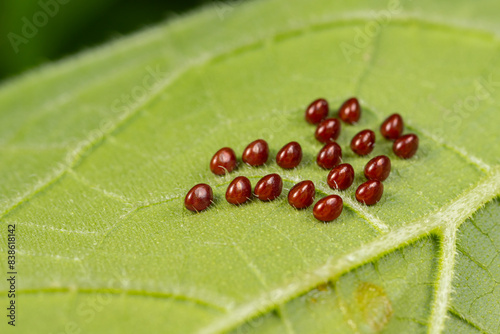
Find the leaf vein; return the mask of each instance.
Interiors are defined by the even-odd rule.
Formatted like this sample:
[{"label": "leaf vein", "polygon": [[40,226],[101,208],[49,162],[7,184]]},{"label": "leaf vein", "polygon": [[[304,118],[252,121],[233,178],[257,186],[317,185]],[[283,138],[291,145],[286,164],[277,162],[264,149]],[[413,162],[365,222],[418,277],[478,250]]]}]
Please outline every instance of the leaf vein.
[{"label": "leaf vein", "polygon": [[269,311],[308,291],[322,283],[333,280],[346,272],[376,259],[389,252],[415,241],[440,229],[449,226],[457,228],[461,223],[476,211],[479,207],[499,194],[500,190],[500,170],[496,170],[493,174],[485,178],[474,187],[460,196],[441,210],[429,216],[386,234],[348,254],[335,259],[331,259],[321,266],[315,269],[305,273],[294,282],[283,287],[275,289],[263,294],[251,302],[238,306],[228,314],[216,320],[207,327],[200,329],[199,334],[217,333],[230,330],[258,315],[264,310]]}]

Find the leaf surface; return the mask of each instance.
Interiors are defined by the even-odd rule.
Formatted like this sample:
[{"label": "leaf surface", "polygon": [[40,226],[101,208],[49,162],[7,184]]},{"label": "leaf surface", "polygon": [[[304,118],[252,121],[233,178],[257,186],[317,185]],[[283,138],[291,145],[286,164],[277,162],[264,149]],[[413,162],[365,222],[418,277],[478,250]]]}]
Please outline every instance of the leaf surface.
[{"label": "leaf surface", "polygon": [[[500,115],[500,76],[498,4],[492,1],[473,6],[468,2],[401,2],[395,13],[386,2],[274,1],[217,3],[192,15],[150,29],[82,55],[46,67],[3,85],[0,90],[0,207],[3,237],[8,224],[17,224],[19,329],[24,332],[57,333],[76,329],[91,333],[167,332],[172,333],[266,332],[402,332],[499,332],[498,226],[500,183]],[[319,197],[333,192],[325,183],[326,172],[315,166],[315,155],[321,147],[303,116],[304,107],[316,97],[327,97],[334,110],[348,96],[359,96],[363,107],[362,119],[356,126],[344,126],[339,140],[345,161],[352,164],[357,174],[354,187],[341,193],[345,203],[343,215],[331,224],[318,223],[310,210],[297,211],[288,206],[285,195],[270,204],[256,201],[238,208],[224,201],[225,187],[236,174],[249,176],[253,184],[262,176],[274,171],[283,175],[286,190],[300,180],[314,180]],[[368,158],[355,157],[347,145],[354,134],[365,128],[377,130],[384,118],[395,111],[403,115],[408,131],[420,136],[419,154],[407,161],[394,157],[390,143],[377,136],[377,145],[371,156],[387,154],[394,165],[381,202],[371,207],[360,206],[353,197]],[[239,152],[257,137],[269,141],[272,156],[290,140],[301,142],[305,159],[297,169],[285,172],[272,161],[262,168],[240,167],[232,176],[216,177],[207,168],[213,152],[226,145]],[[216,204],[206,212],[194,215],[183,208],[184,194],[199,181],[213,186]],[[346,57],[345,42],[358,50]],[[2,255],[6,253],[6,243],[1,244]],[[2,305],[9,302],[3,292]]]}]

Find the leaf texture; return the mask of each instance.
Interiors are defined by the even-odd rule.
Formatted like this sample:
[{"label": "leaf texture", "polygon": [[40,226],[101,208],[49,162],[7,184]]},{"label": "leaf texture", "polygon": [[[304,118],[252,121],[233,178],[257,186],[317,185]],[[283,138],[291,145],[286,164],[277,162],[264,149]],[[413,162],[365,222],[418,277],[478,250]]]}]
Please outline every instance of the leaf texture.
[{"label": "leaf texture", "polygon": [[[500,144],[499,117],[500,97],[500,5],[496,1],[466,2],[282,1],[219,2],[186,16],[77,56],[33,71],[0,87],[0,201],[1,237],[6,240],[8,224],[17,225],[18,328],[1,323],[6,332],[39,333],[149,333],[255,333],[402,333],[497,333],[500,329],[499,247]],[[315,165],[315,155],[322,146],[313,138],[314,129],[303,120],[303,110],[316,97],[326,97],[334,109],[349,96],[359,96],[364,110],[358,125],[344,126],[338,141],[357,174],[353,188],[341,193],[345,206],[341,218],[327,225],[315,221],[310,210],[298,211],[288,206],[284,193],[277,201],[233,207],[224,201],[225,188],[235,175],[247,175],[254,185],[260,177],[273,171],[283,175],[286,190],[302,179],[314,180],[318,197],[335,192],[326,185],[326,172]],[[392,154],[391,143],[378,136],[373,156],[387,154],[394,165],[381,202],[371,208],[358,204],[353,197],[368,158],[356,157],[349,149],[350,138],[363,128],[377,129],[385,117],[398,111],[406,121],[406,131],[420,135],[420,149],[414,158],[402,161]],[[305,159],[297,169],[284,171],[272,161],[262,168],[239,167],[232,176],[217,177],[209,172],[208,163],[215,150],[227,145],[239,152],[257,137],[269,141],[272,156],[290,140],[301,142]],[[206,212],[194,215],[183,208],[184,195],[195,183],[206,182],[214,188],[215,205]],[[4,280],[0,302],[7,306],[7,286]],[[3,241],[0,250],[6,255],[8,245]],[[7,262],[1,261],[2,272],[7,272]]]}]

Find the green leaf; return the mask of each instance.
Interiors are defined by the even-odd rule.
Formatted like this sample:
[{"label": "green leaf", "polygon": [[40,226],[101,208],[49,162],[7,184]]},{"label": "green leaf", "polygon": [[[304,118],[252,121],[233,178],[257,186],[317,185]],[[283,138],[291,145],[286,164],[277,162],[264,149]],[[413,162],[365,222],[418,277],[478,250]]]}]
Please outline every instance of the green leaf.
[{"label": "green leaf", "polygon": [[[0,206],[3,240],[7,240],[7,225],[16,225],[17,255],[17,328],[2,323],[2,332],[43,333],[111,333],[164,332],[168,333],[273,332],[304,333],[499,332],[499,257],[500,133],[499,2],[485,1],[478,5],[467,1],[394,3],[365,1],[346,2],[265,1],[215,3],[194,14],[145,31],[74,58],[44,67],[0,87]],[[326,172],[315,166],[315,154],[321,147],[303,118],[304,107],[316,97],[327,97],[334,109],[346,98],[354,95],[360,97],[364,112],[358,125],[343,127],[339,141],[344,151],[344,160],[352,164],[357,174],[354,187],[341,193],[345,206],[340,219],[326,225],[315,220],[310,210],[296,211],[286,203],[286,191],[277,201],[233,207],[224,201],[225,188],[235,175],[248,175],[253,183],[270,171],[282,174],[287,190],[298,180],[312,179],[318,187],[317,197],[334,192],[325,183]],[[377,129],[386,116],[396,111],[404,117],[408,132],[418,133],[421,143],[416,157],[401,161],[391,152],[391,143],[379,137],[373,155],[388,154],[394,166],[381,202],[371,208],[357,204],[353,192],[363,179],[362,170],[368,159],[355,156],[349,149],[349,139],[363,128]],[[305,159],[296,170],[284,171],[271,162],[262,168],[241,167],[231,176],[217,177],[209,172],[208,162],[215,150],[228,145],[238,152],[257,137],[268,140],[272,154],[290,140],[301,142]],[[207,211],[194,215],[183,208],[184,194],[198,182],[209,183],[214,189],[215,205]],[[9,305],[7,281],[2,281],[0,305]],[[6,256],[2,256],[1,270],[8,272]],[[0,252],[7,254],[7,241],[1,242]]]}]

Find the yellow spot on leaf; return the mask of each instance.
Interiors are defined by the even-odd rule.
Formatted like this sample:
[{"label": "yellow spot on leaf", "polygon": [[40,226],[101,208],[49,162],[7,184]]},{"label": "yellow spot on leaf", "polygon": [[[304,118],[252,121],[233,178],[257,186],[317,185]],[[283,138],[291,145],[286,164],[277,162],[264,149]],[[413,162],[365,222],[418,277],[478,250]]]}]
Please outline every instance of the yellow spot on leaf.
[{"label": "yellow spot on leaf", "polygon": [[384,289],[381,287],[372,283],[364,282],[359,284],[354,293],[355,297],[355,302],[360,312],[364,322],[375,332],[381,331],[387,324],[391,318],[393,313],[392,305]]}]

